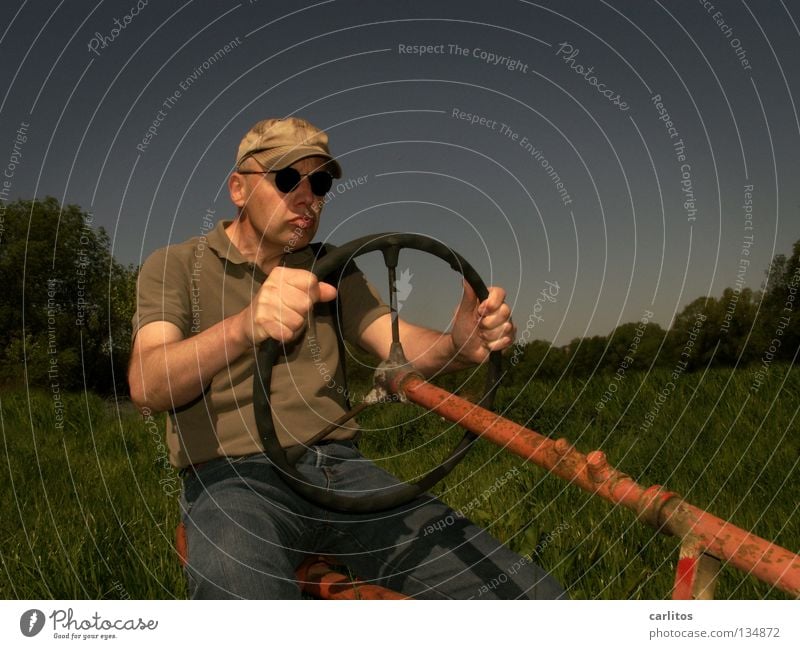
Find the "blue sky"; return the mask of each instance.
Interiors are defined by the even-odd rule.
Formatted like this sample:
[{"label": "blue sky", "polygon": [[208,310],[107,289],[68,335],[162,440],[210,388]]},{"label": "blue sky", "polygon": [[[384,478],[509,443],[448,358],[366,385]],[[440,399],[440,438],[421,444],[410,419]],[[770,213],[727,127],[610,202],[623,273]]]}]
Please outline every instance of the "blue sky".
[{"label": "blue sky", "polygon": [[[735,284],[747,240],[745,284],[758,289],[770,259],[800,238],[800,133],[797,59],[800,13],[793,4],[742,2],[356,2],[137,3],[129,0],[99,4],[26,2],[6,8],[2,36],[0,164],[12,173],[5,190],[10,199],[52,196],[90,211],[112,236],[117,259],[137,264],[156,248],[200,233],[208,209],[218,218],[233,217],[225,186],[239,140],[252,123],[265,117],[297,114],[326,129],[347,177],[335,187],[318,236],[338,244],[368,233],[390,230],[421,232],[440,238],[467,257],[489,282],[507,287],[521,332],[548,282],[559,286],[555,299],[540,307],[533,336],[563,344],[578,336],[604,333],[651,310],[664,327],[687,302]],[[458,281],[443,265],[410,253],[399,264],[413,275],[403,315],[422,324],[445,327],[458,298]],[[382,290],[385,282],[377,257],[359,262]]]}]

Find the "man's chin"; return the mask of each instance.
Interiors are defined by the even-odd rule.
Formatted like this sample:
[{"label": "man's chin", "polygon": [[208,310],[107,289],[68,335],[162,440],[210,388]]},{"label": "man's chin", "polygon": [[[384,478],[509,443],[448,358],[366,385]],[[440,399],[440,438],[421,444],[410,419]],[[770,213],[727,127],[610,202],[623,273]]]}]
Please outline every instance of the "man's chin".
[{"label": "man's chin", "polygon": [[302,228],[294,226],[287,237],[284,252],[290,252],[301,249],[310,243],[316,231],[316,227]]}]

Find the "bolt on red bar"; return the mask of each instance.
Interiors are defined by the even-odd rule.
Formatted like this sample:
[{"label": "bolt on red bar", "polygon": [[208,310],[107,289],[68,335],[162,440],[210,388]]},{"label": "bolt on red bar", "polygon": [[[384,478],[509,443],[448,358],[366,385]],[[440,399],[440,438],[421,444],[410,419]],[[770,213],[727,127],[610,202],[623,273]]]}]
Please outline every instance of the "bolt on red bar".
[{"label": "bolt on red bar", "polygon": [[796,597],[800,597],[800,556],[748,532],[684,501],[681,497],[657,485],[646,488],[608,464],[604,453],[597,450],[583,456],[565,438],[554,441],[429,383],[413,371],[397,368],[388,371],[386,377],[391,390],[517,455],[540,466],[583,489],[636,512],[640,519],[666,534],[692,540],[698,550],[724,561]]}]

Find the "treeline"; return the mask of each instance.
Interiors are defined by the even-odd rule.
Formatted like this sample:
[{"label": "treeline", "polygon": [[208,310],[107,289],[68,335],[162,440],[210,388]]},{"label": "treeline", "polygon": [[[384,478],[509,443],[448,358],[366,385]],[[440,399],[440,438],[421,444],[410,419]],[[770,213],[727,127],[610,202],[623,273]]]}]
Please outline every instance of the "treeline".
[{"label": "treeline", "polygon": [[92,215],[73,205],[62,206],[54,197],[40,201],[20,200],[3,205],[0,229],[0,380],[3,384],[43,386],[52,390],[54,395],[66,390],[89,390],[103,394],[127,392],[126,372],[130,348],[131,320],[135,307],[136,267],[120,265],[111,255],[109,235],[102,227],[95,227]]},{"label": "treeline", "polygon": [[632,370],[647,370],[651,368],[670,368],[683,372],[708,367],[739,367],[759,365],[767,372],[772,363],[780,361],[795,362],[800,344],[800,240],[794,244],[791,256],[777,255],[765,272],[766,277],[762,290],[754,291],[749,288],[726,288],[720,298],[701,297],[688,304],[676,317],[668,330],[651,321],[652,314],[645,313],[641,321],[621,325],[607,336],[595,336],[572,340],[568,345],[557,347],[539,340],[513,348],[510,358],[510,380],[519,379],[525,381],[532,375],[546,380],[562,376],[587,377],[595,373],[622,373]]},{"label": "treeline", "polygon": [[[89,390],[103,394],[127,394],[126,372],[130,349],[131,319],[134,312],[137,267],[121,265],[112,257],[108,233],[94,224],[92,215],[73,205],[62,206],[55,198],[40,201],[21,200],[0,206],[0,383],[45,386],[55,390]],[[545,380],[563,376],[588,377],[595,373],[617,373],[661,367],[691,371],[709,366],[742,366],[758,364],[766,369],[775,361],[794,361],[800,344],[800,240],[789,257],[779,255],[771,262],[761,291],[744,288],[726,289],[720,298],[700,297],[685,307],[666,331],[646,311],[641,321],[621,325],[608,335],[576,339],[561,348],[539,339],[512,347],[507,363],[509,382],[524,384],[532,375]]]}]

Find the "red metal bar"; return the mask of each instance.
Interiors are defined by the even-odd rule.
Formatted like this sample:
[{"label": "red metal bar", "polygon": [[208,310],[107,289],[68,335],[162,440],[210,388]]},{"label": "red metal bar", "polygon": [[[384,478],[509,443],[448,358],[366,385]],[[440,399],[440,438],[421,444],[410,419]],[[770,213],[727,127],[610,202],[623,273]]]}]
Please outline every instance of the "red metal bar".
[{"label": "red metal bar", "polygon": [[306,560],[298,569],[296,573],[297,580],[303,591],[317,598],[336,600],[348,600],[371,599],[389,600],[412,599],[402,594],[376,585],[366,584],[348,577],[334,570],[331,564],[323,557],[313,557]]},{"label": "red metal bar", "polygon": [[176,551],[180,562],[183,567],[187,566],[188,551],[187,546],[186,531],[184,523],[182,521],[176,526],[175,537],[176,535],[175,544]]},{"label": "red metal bar", "polygon": [[641,519],[664,533],[675,535],[695,543],[699,551],[724,561],[796,597],[800,597],[800,556],[695,507],[658,485],[646,488],[609,465],[602,451],[593,451],[586,455],[579,452],[565,439],[554,441],[433,385],[414,372],[398,369],[387,372],[387,379],[391,390],[519,456],[540,466],[589,492],[633,510]]},{"label": "red metal bar", "polygon": [[713,599],[717,576],[721,565],[719,560],[703,551],[703,544],[696,538],[690,537],[685,539],[681,546],[672,598],[676,600],[704,599]]}]

